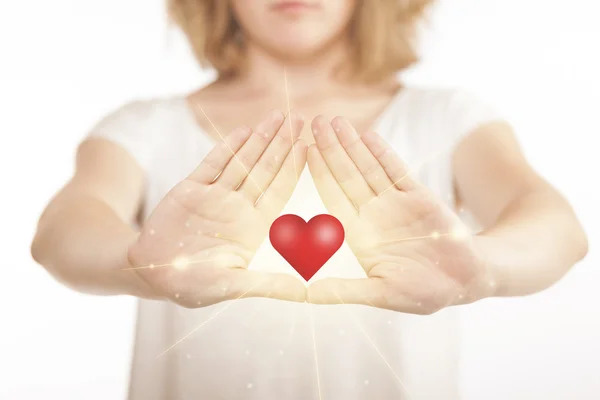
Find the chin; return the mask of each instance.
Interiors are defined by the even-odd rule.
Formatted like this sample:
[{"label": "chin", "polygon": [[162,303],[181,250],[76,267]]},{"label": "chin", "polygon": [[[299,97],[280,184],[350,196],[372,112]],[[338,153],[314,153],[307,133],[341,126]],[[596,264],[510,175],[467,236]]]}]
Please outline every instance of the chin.
[{"label": "chin", "polygon": [[331,42],[320,40],[314,40],[314,38],[310,38],[295,37],[288,40],[282,40],[270,46],[271,52],[281,57],[292,60],[297,61],[309,60],[321,54],[330,47]]}]

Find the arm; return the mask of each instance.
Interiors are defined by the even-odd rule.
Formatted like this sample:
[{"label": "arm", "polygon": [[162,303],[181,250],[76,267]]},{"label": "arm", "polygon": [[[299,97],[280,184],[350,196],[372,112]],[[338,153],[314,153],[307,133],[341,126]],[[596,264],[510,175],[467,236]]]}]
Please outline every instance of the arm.
[{"label": "arm", "polygon": [[453,159],[457,196],[474,214],[484,226],[484,230],[475,237],[475,242],[491,270],[495,280],[494,296],[515,296],[531,294],[547,288],[564,276],[573,265],[584,257],[587,251],[587,239],[572,209],[564,197],[535,172],[527,162],[520,149],[510,127],[504,123],[494,123],[481,127],[471,134],[457,147]]},{"label": "arm", "polygon": [[127,259],[127,248],[137,239],[137,233],[131,226],[140,206],[143,187],[143,171],[127,152],[117,145],[105,140],[92,139],[81,143],[77,153],[75,174],[63,189],[55,196],[41,216],[31,248],[33,258],[58,280],[69,287],[82,292],[107,295],[127,294],[143,297],[151,297],[145,284],[134,271],[120,271],[130,266]]}]

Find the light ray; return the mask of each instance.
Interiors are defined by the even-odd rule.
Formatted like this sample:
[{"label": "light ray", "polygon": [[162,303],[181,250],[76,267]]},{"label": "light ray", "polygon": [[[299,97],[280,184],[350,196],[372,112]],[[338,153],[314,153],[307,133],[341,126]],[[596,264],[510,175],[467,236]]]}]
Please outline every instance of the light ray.
[{"label": "light ray", "polygon": [[247,177],[257,188],[261,193],[260,198],[264,193],[264,191],[252,177],[248,170],[239,159],[236,154],[226,141],[223,135],[219,131],[213,122],[199,105],[195,103],[196,107],[199,109],[218,135],[223,142],[231,152],[234,158],[239,164],[245,172]]},{"label": "light ray", "polygon": [[287,71],[284,66],[284,83],[286,95],[288,114],[288,119],[290,127],[290,132],[292,144],[292,149],[291,149],[297,182],[299,180],[298,171],[294,149],[293,127],[290,115],[291,110],[290,99],[288,84],[287,75]]},{"label": "light ray", "polygon": [[423,161],[415,168],[408,170],[405,175],[400,178],[389,186],[378,195],[365,204],[365,206],[376,200],[389,190],[396,186],[396,185],[409,176],[411,172],[417,172],[428,163],[440,155],[445,153],[448,149],[443,149],[433,153]]},{"label": "light ray", "polygon": [[395,243],[408,241],[412,241],[428,239],[436,240],[440,238],[441,237],[447,236],[451,236],[453,234],[449,233],[442,233],[444,234],[437,233],[433,232],[435,233],[429,235],[423,236],[419,236],[406,238],[396,239],[385,241],[377,242],[377,244]]},{"label": "light ray", "polygon": [[195,328],[188,333],[168,348],[157,357],[157,359],[161,357],[168,352],[178,345],[194,333],[200,329],[209,322],[211,321],[224,311],[243,297],[248,293],[257,287],[261,283],[258,283],[252,287],[225,306],[219,310],[214,314]]},{"label": "light ray", "polygon": [[[353,321],[358,327],[367,339],[388,368],[389,370],[398,382],[403,390],[407,396],[407,400],[412,400],[413,398],[411,394],[405,386],[390,364],[382,353],[369,335],[359,322],[357,318],[354,317],[350,312],[346,310],[346,311]],[[346,304],[338,293],[334,292],[334,293],[339,299],[342,304],[346,305]]]},{"label": "light ray", "polygon": [[[245,326],[248,327],[259,312],[260,310],[261,312],[261,307],[257,305],[249,315],[246,320]],[[264,297],[268,299],[272,298],[271,297],[272,291],[269,291]]]},{"label": "light ray", "polygon": [[[150,269],[170,267],[177,268],[182,268],[182,266],[177,262],[173,262],[175,263],[163,264],[154,265],[156,264],[150,264],[146,266],[135,267],[127,268],[123,268],[119,270],[124,271],[125,271],[145,269]],[[200,261],[186,262],[184,266],[186,267],[190,265],[192,265],[210,262],[217,261],[216,259],[212,260],[204,260]]]},{"label": "light ray", "polygon": [[318,358],[318,354],[316,344],[315,326],[313,313],[312,308],[312,304],[307,304],[309,310],[309,314],[311,323],[311,327],[313,342],[313,346],[315,362],[316,370],[317,388],[318,390],[319,400],[322,400],[321,386],[320,382],[320,378]]}]

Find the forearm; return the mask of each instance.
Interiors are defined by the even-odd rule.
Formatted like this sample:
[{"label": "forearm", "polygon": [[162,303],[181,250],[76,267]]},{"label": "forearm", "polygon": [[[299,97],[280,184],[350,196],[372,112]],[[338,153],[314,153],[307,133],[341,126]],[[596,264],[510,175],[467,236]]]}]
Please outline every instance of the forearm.
[{"label": "forearm", "polygon": [[509,205],[494,225],[475,237],[475,241],[492,273],[496,296],[515,296],[526,295],[538,292],[552,285],[565,275],[572,266],[584,257],[587,251],[587,240],[582,228],[568,203],[552,189],[543,189],[520,197]]},{"label": "forearm", "polygon": [[40,220],[37,232],[32,245],[32,254],[35,260],[42,265],[60,282],[80,292],[103,295],[117,295],[124,294],[142,297],[151,297],[144,283],[130,267],[127,258],[127,248],[137,237],[137,232],[118,217],[110,207],[101,201],[89,196],[79,195],[57,201],[50,205]]}]

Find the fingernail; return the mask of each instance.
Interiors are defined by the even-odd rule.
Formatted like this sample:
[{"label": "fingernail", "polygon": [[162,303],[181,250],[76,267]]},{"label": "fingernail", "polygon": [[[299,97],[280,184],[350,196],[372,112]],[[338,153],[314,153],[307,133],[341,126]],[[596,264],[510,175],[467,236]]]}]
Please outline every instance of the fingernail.
[{"label": "fingernail", "polygon": [[344,121],[343,120],[341,117],[335,117],[331,122],[331,124],[335,132],[339,133],[341,130],[343,126]]}]

